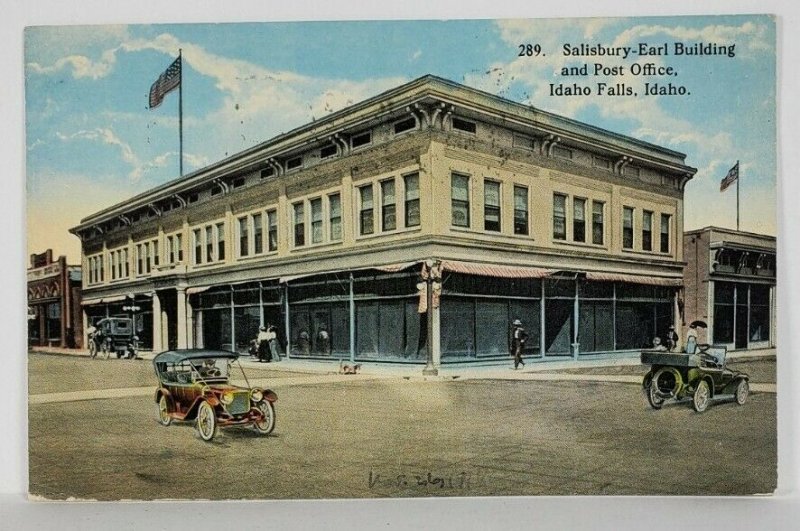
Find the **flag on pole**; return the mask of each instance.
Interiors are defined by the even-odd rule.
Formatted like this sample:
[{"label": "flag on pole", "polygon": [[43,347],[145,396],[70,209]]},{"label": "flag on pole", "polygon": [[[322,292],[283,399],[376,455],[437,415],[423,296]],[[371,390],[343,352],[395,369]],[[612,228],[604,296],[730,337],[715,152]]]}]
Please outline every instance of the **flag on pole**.
[{"label": "flag on pole", "polygon": [[722,180],[720,184],[720,192],[722,192],[728,188],[732,184],[738,180],[739,176],[739,161],[731,168],[727,174]]},{"label": "flag on pole", "polygon": [[158,78],[151,87],[149,95],[149,108],[155,108],[161,104],[166,94],[180,86],[181,80],[181,57],[179,56]]}]

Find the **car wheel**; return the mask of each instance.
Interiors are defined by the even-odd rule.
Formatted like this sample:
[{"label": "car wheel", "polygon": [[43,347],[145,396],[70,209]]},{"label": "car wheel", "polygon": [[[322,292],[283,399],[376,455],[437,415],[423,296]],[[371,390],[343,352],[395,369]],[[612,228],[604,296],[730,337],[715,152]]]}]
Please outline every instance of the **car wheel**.
[{"label": "car wheel", "polygon": [[744,405],[749,395],[749,385],[748,381],[744,379],[740,379],[735,392],[735,397],[737,405]]},{"label": "car wheel", "polygon": [[262,400],[255,405],[260,410],[264,417],[263,420],[254,423],[254,428],[259,434],[266,435],[272,432],[275,426],[275,412],[273,404],[266,400]]},{"label": "car wheel", "polygon": [[646,392],[648,402],[651,407],[656,410],[661,409],[665,401],[665,399],[657,395],[658,388],[655,382],[651,381]]},{"label": "car wheel", "polygon": [[160,399],[157,406],[158,408],[158,419],[160,423],[164,426],[168,426],[172,423],[172,418],[169,413],[168,406],[168,401],[165,395],[161,395]]},{"label": "car wheel", "polygon": [[701,380],[698,384],[693,396],[693,407],[696,412],[701,413],[706,410],[710,402],[710,389],[707,382],[705,380]]},{"label": "car wheel", "polygon": [[205,400],[200,403],[198,408],[196,420],[196,427],[201,438],[205,441],[211,441],[216,434],[217,428],[216,416],[213,407]]}]

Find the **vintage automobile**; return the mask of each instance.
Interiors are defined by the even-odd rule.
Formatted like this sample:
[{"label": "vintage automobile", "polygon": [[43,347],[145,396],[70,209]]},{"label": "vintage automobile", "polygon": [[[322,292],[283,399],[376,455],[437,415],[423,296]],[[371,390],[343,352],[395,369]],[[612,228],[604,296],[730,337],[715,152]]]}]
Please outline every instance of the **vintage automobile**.
[{"label": "vintage automobile", "polygon": [[95,325],[96,330],[95,337],[91,338],[89,348],[91,358],[99,354],[106,359],[110,358],[111,353],[115,353],[117,358],[122,358],[135,359],[138,355],[138,338],[135,333],[132,319],[128,318],[110,317],[99,320]]},{"label": "vintage automobile", "polygon": [[749,392],[749,375],[727,368],[726,363],[727,351],[725,346],[699,345],[694,354],[654,350],[642,350],[641,355],[641,362],[652,366],[643,379],[643,388],[649,404],[654,409],[660,409],[666,400],[671,399],[680,400],[691,396],[693,408],[698,412],[705,411],[713,398],[723,395],[732,395],[738,405],[742,405],[746,402]]},{"label": "vintage automobile", "polygon": [[[174,420],[185,421],[194,421],[199,435],[205,441],[212,441],[219,427],[236,426],[252,426],[257,433],[264,435],[271,433],[275,426],[275,412],[273,403],[277,400],[277,395],[271,390],[251,387],[238,359],[239,355],[235,352],[200,349],[181,349],[162,352],[154,357],[153,362],[159,385],[155,393],[158,421],[166,427]],[[230,380],[232,370],[236,365],[240,370],[247,387],[233,385]]]}]

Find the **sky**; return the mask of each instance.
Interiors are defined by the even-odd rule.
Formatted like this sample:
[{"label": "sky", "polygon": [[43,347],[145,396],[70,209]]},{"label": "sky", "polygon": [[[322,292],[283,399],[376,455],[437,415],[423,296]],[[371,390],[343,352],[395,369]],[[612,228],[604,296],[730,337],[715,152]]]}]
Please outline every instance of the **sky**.
[{"label": "sky", "polygon": [[[685,153],[687,164],[698,169],[685,191],[685,230],[711,225],[736,228],[736,189],[719,192],[719,183],[736,161],[740,161],[741,230],[776,234],[776,128],[775,21],[768,16],[703,16],[689,17],[265,23],[157,25],[44,26],[27,28],[24,35],[27,205],[27,247],[29,255],[50,248],[73,263],[80,262],[80,240],[66,231],[86,216],[178,176],[178,93],[170,93],[159,108],[147,109],[148,88],[182,50],[183,77],[184,170],[190,172],[308,122],[426,74],[433,74],[516,101]],[[637,48],[639,42],[668,46],[670,56],[564,57],[563,44]],[[599,82],[627,84],[640,96],[552,97],[550,84],[595,86]],[[675,56],[673,42],[735,44],[735,56]],[[625,68],[623,75],[575,77],[561,75],[562,68],[598,63]],[[686,86],[689,96],[643,96],[644,82]],[[673,67],[677,76],[647,78],[631,75],[633,63]],[[539,44],[543,53],[535,57],[519,56],[520,44]]]}]

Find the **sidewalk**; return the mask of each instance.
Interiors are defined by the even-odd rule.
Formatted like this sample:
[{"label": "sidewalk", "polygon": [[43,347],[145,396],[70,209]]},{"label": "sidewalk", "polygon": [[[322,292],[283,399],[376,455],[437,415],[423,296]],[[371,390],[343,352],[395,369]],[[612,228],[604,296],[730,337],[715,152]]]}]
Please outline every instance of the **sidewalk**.
[{"label": "sidewalk", "polygon": [[[477,365],[460,364],[440,366],[437,377],[422,375],[423,365],[373,362],[358,362],[361,366],[357,375],[339,375],[339,360],[310,360],[292,359],[266,364],[258,362],[246,356],[241,356],[240,361],[245,368],[298,373],[321,376],[336,376],[335,380],[357,379],[366,377],[391,378],[419,381],[485,379],[550,381],[574,381],[640,384],[642,377],[634,375],[577,374],[575,370],[594,368],[641,365],[638,356],[597,359],[546,361],[530,359],[522,369],[513,371],[511,360]],[[732,352],[727,356],[731,360],[742,361],[774,358],[776,354],[775,348],[758,350]],[[88,351],[41,347],[37,347],[30,352],[57,355],[88,356]],[[775,384],[753,384],[753,391],[775,392]],[[287,382],[299,383],[310,378],[286,378]],[[142,359],[151,360],[155,354],[147,352],[141,354]],[[570,373],[558,373],[564,370],[570,370]]]}]

